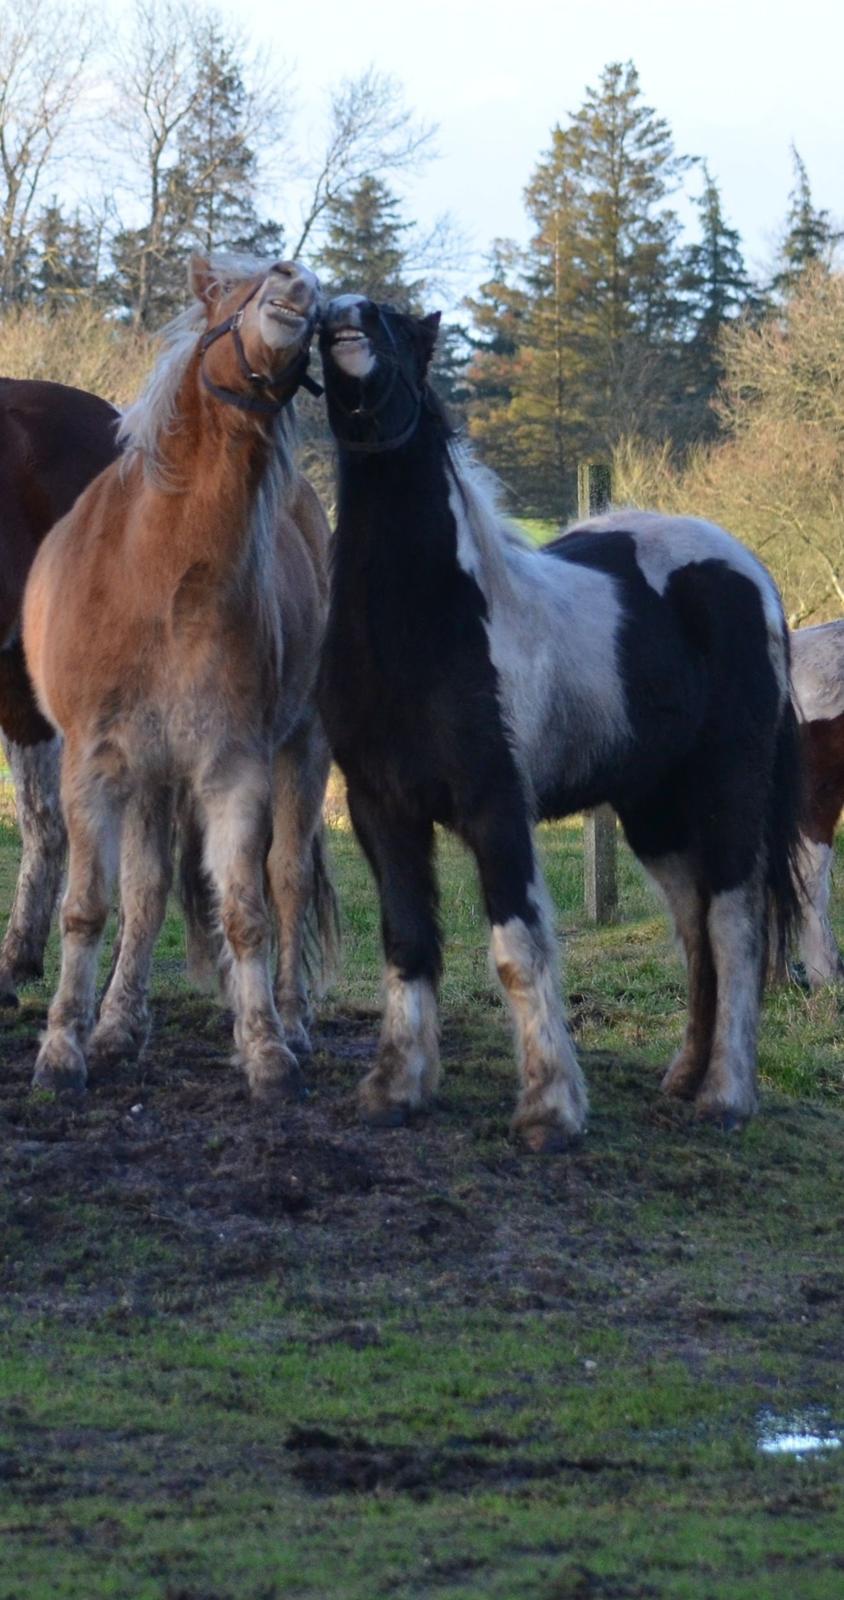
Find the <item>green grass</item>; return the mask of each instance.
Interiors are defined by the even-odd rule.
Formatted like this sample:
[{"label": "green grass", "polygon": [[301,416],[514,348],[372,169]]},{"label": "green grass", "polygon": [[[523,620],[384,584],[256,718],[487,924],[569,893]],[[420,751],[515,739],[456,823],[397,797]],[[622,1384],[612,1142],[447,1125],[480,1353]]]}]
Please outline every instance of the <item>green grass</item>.
[{"label": "green grass", "polygon": [[[726,1139],[660,1099],[655,1084],[683,1029],[684,978],[664,919],[629,852],[620,850],[620,921],[595,930],[582,919],[580,824],[540,829],[542,854],[566,942],[566,985],[594,1108],[582,1150],[547,1162],[524,1157],[507,1139],[514,1079],[506,1018],[487,977],[486,936],[472,865],[451,839],[439,842],[447,950],[443,993],[445,1077],[439,1111],[420,1129],[369,1135],[356,1126],[352,1091],[375,1039],[379,957],[375,895],[351,833],[334,828],[331,843],[345,921],[345,970],[327,1004],[309,1104],[279,1116],[252,1113],[227,1058],[226,1023],[210,1002],[190,996],[180,975],[181,925],[170,916],[156,952],[157,1030],[147,1063],[70,1110],[26,1091],[36,1033],[57,971],[53,939],[46,976],[0,1024],[6,1063],[0,1130],[0,1600],[404,1600],[574,1600],[602,1596],[657,1596],[669,1600],[837,1600],[842,1591],[844,1449],[771,1457],[756,1448],[765,1412],[818,1414],[842,1431],[842,1012],[838,994],[783,991],[767,998],[762,1039],[763,1111],[740,1138]],[[0,833],[0,913],[10,899],[17,848],[10,828]],[[833,919],[844,934],[840,892]],[[309,1203],[290,1204],[297,1183]]]},{"label": "green grass", "polygon": [[557,536],[562,530],[561,524],[553,519],[518,518],[517,525],[526,538],[538,545],[546,543],[551,539]]}]

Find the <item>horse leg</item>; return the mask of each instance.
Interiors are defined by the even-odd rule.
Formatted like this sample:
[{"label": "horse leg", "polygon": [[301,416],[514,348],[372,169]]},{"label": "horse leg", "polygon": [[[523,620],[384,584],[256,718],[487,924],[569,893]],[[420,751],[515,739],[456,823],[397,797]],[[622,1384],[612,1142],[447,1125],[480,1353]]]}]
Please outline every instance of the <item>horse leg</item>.
[{"label": "horse leg", "polygon": [[844,964],[829,918],[830,883],[833,852],[831,840],[811,839],[804,834],[801,850],[801,867],[803,884],[800,925],[798,937],[799,951],[809,985],[814,988],[844,977]]},{"label": "horse leg", "polygon": [[461,827],[461,834],[476,854],[487,913],[491,924],[491,961],[508,1002],[516,1036],[522,1085],[512,1128],[535,1152],[560,1150],[584,1131],[588,1107],[587,1089],[566,1023],[559,982],[559,959],[550,903],[534,849],[529,823],[519,798],[509,806],[491,813],[477,814]]},{"label": "horse leg", "polygon": [[136,791],[127,803],[122,828],[120,869],[121,933],[116,962],[89,1045],[90,1064],[104,1067],[122,1059],[134,1059],[145,1044],[149,1029],[148,988],[153,949],[164,918],[170,881],[171,799],[168,791]]},{"label": "horse leg", "polygon": [[14,779],[18,825],[22,847],[14,899],[5,936],[0,947],[0,1005],[15,1005],[18,982],[42,976],[44,951],[60,887],[66,840],[59,790],[61,739],[57,737],[25,747],[3,738],[2,743]]},{"label": "horse leg", "polygon": [[688,988],[688,1005],[686,1029],[683,1044],[663,1077],[661,1087],[667,1094],[684,1099],[693,1099],[703,1080],[708,1066],[712,1048],[716,1013],[716,975],[707,923],[707,906],[698,886],[690,858],[677,854],[670,854],[657,859],[644,859],[643,864],[664,895],[685,953]]},{"label": "horse leg", "polygon": [[287,1043],[297,1056],[308,1055],[311,1049],[308,1028],[311,1016],[303,950],[306,917],[314,886],[314,839],[318,827],[330,762],[328,747],[319,725],[310,722],[276,756],[274,764],[273,837],[267,863],[270,890],[276,913],[278,946],[275,982],[275,995]]},{"label": "horse leg", "polygon": [[372,1126],[398,1126],[432,1099],[440,1077],[439,1036],[436,990],[441,964],[441,940],[437,917],[437,890],[433,867],[433,823],[387,813],[350,783],[348,791],[349,807],[356,833],[372,868],[380,896],[382,935],[385,957],[382,1026],[376,1063],[360,1085],[359,1098],[362,1117]]},{"label": "horse leg", "polygon": [[707,1069],[695,1097],[696,1114],[731,1130],[750,1118],[758,1104],[756,1084],[758,1028],[764,963],[767,957],[765,934],[765,898],[761,865],[758,861],[742,885],[710,895],[706,921],[716,976],[716,1010],[711,1053]]},{"label": "horse leg", "polygon": [[215,887],[225,947],[227,995],[235,1014],[234,1033],[236,1049],[255,1099],[273,1096],[300,1097],[304,1088],[296,1059],[284,1043],[282,1027],[273,996],[269,970],[270,924],[264,889],[265,861],[271,826],[269,771],[257,763],[228,768],[220,761],[212,779],[199,790],[205,821],[205,866]]},{"label": "horse leg", "polygon": [[59,986],[50,1007],[46,1029],[36,1061],[32,1086],[56,1090],[84,1088],[87,1076],[84,1047],[92,1025],[99,946],[109,910],[111,888],[116,868],[121,808],[111,783],[88,773],[66,745],[62,773],[62,795],[69,844],[67,885],[61,908],[62,959]]}]

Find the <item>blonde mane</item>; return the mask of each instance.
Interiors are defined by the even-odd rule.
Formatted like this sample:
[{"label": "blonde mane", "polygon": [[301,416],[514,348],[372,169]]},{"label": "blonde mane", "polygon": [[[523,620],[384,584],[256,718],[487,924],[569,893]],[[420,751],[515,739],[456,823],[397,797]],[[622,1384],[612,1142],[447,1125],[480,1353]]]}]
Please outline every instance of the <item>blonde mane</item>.
[{"label": "blonde mane", "polygon": [[[184,486],[167,479],[161,460],[160,443],[163,437],[178,431],[177,399],[182,380],[202,336],[209,326],[208,308],[196,298],[158,333],[161,352],[139,396],[123,411],[117,430],[117,438],[124,451],[123,466],[125,470],[136,456],[142,459],[146,475],[161,489],[176,492]],[[227,294],[239,284],[248,282],[268,269],[268,262],[252,256],[215,253],[209,260],[214,282],[221,294]],[[282,413],[273,427],[276,445],[286,460],[288,473],[290,469],[291,426]]]}]

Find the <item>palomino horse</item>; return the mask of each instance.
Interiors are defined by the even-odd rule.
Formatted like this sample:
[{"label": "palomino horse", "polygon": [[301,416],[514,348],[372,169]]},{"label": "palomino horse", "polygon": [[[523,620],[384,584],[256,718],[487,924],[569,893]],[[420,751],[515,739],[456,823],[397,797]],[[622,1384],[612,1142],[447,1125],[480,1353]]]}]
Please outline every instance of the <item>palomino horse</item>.
[{"label": "palomino horse", "polygon": [[[168,890],[172,799],[177,790],[202,827],[205,869],[214,885],[237,1049],[254,1095],[299,1092],[300,1074],[289,1044],[306,1047],[301,966],[302,914],[321,858],[316,837],[328,755],[312,697],[326,604],[327,523],[315,495],[293,466],[290,401],[305,377],[319,288],[313,274],[297,264],[196,263],[191,272],[196,301],[169,329],[166,348],[143,394],[121,421],[125,457],[102,473],[40,547],[25,591],[23,632],[26,657],[40,706],[63,734],[62,796],[69,841],[68,884],[62,907],[62,972],[34,1072],[38,1086],[80,1088],[86,1081],[86,1064],[137,1054],[148,1032],[148,970]],[[123,924],[120,952],[92,1034],[97,955],[118,856]],[[265,864],[280,920],[279,1017],[269,976]]]},{"label": "palomino horse", "polygon": [[439,1076],[435,988],[441,960],[432,851],[434,822],[450,827],[474,850],[492,933],[492,958],[512,1011],[523,1073],[515,1127],[535,1150],[556,1148],[583,1130],[588,1099],[559,998],[551,918],[529,828],[532,818],[561,817],[607,800],[617,809],[631,845],[668,898],[689,963],[689,1013],[684,1045],[663,1081],[668,1093],[694,1099],[698,1113],[731,1127],[749,1117],[756,1105],[756,1050],[767,899],[784,934],[795,905],[793,866],[798,834],[798,734],[789,694],[788,639],[777,589],[762,566],[724,531],[703,522],[638,513],[603,516],[537,552],[506,526],[467,455],[453,442],[442,408],[425,381],[439,319],[416,320],[357,296],[343,296],[324,311],[321,338],[329,418],[339,447],[339,505],[331,600],[319,700],[334,753],[347,779],[351,818],[378,880],[387,961],[383,1029],[377,1062],[362,1084],[362,1111],[374,1124],[399,1122],[431,1098]]},{"label": "palomino horse", "polygon": [[812,988],[844,977],[844,965],[829,918],[830,883],[834,833],[844,802],[844,618],[822,625],[800,629],[792,634],[793,687],[801,728],[806,767],[807,812],[801,854],[803,886],[797,944],[807,980]]},{"label": "palomino horse", "polygon": [[26,578],[37,549],[50,527],[69,510],[78,494],[119,453],[116,435],[118,412],[100,397],[61,384],[0,378],[0,482],[4,507],[0,527],[0,736],[14,779],[22,851],[15,896],[6,933],[0,946],[0,1004],[15,1004],[18,983],[42,974],[44,949],[59,886],[66,843],[59,799],[60,740],[37,709],[25,667],[19,632],[19,614]]}]

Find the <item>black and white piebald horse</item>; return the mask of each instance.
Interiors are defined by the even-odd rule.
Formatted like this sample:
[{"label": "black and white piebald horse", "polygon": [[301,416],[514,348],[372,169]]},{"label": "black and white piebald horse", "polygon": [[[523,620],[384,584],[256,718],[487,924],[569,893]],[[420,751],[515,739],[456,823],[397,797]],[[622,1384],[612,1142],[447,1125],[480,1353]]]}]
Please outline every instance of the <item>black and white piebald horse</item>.
[{"label": "black and white piebald horse", "polygon": [[756,1107],[756,1051],[768,903],[783,936],[794,909],[793,861],[798,829],[798,739],[789,693],[788,639],[777,589],[762,566],[723,530],[700,521],[626,512],[600,517],[538,551],[526,545],[499,515],[484,477],[455,440],[426,378],[439,318],[416,319],[348,294],[327,304],[321,334],[328,414],[339,449],[339,505],[330,614],[321,679],[321,706],[337,762],[346,776],[351,819],[378,882],[386,958],[385,1005],[378,1058],[360,1089],[363,1114],[373,1125],[398,1123],[431,1098],[439,1073],[436,989],[441,957],[432,851],[436,821],[454,830],[475,854],[492,933],[491,956],[513,1015],[523,1077],[514,1126],[533,1149],[557,1149],[584,1129],[588,1098],[560,1001],[552,919],[530,832],[534,818],[558,818],[607,800],[617,809],[630,844],[668,899],[688,961],[689,1009],[685,1040],[662,1085],[726,1127],[742,1122]]}]

